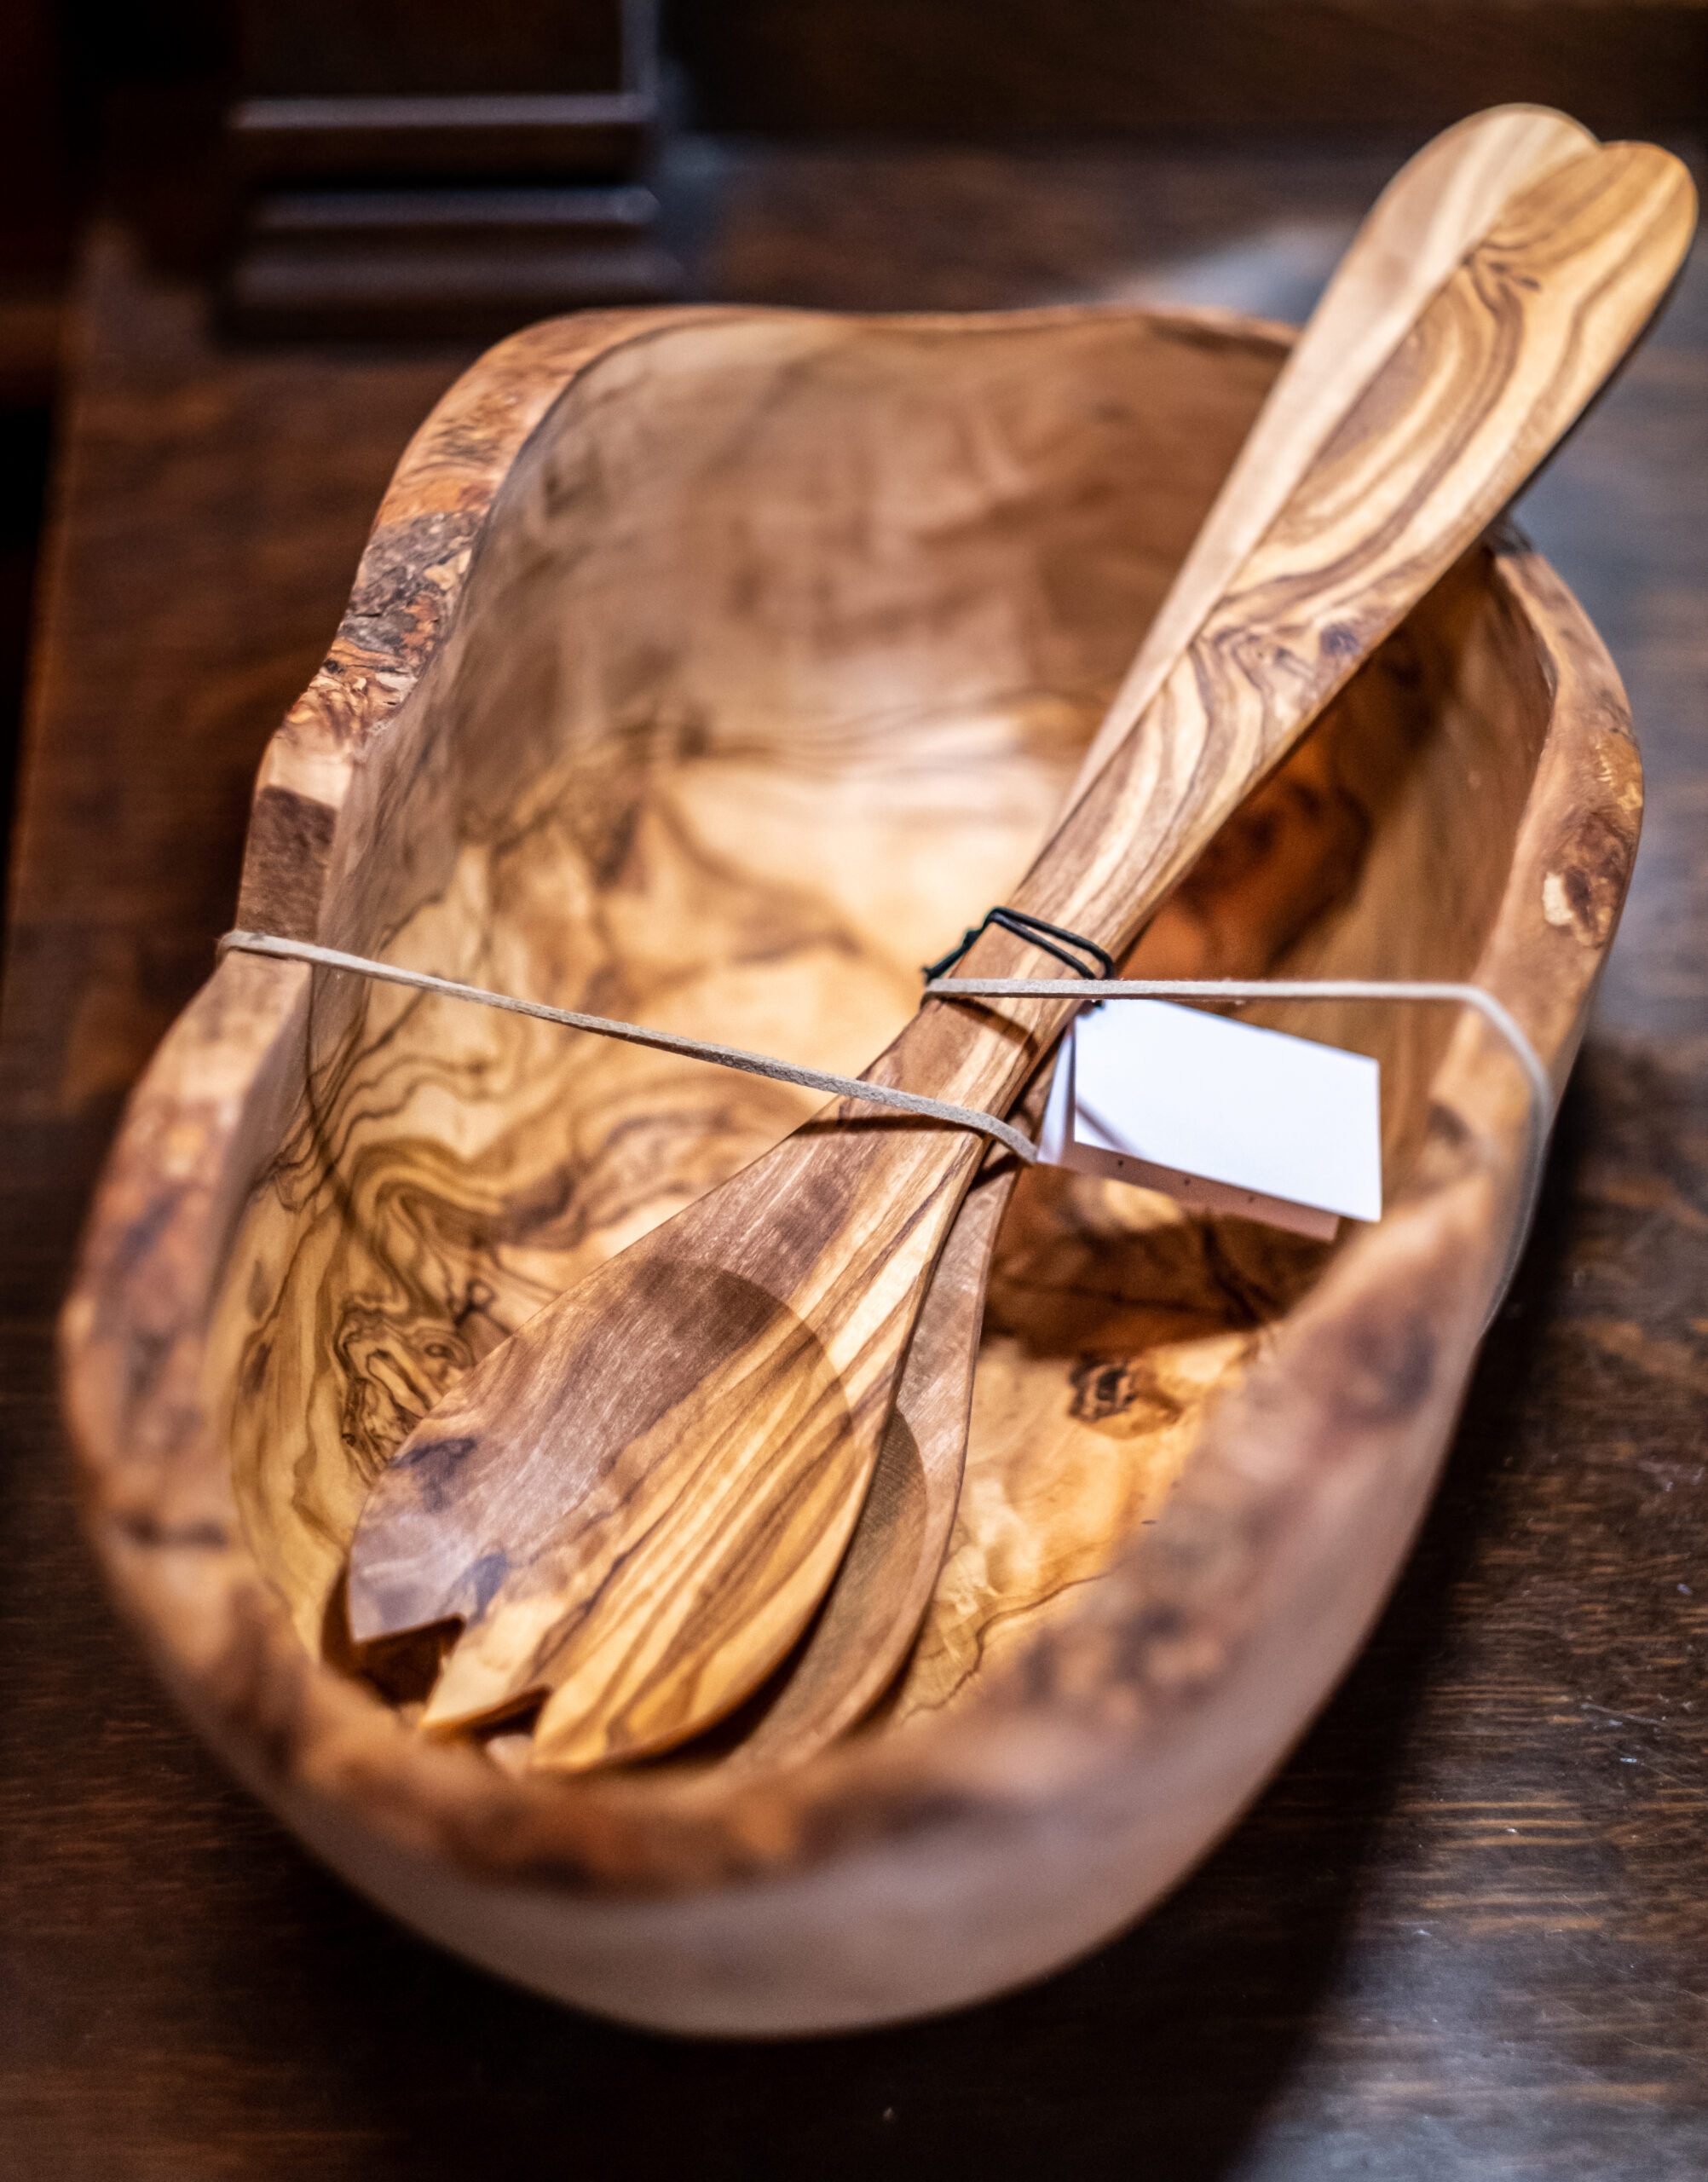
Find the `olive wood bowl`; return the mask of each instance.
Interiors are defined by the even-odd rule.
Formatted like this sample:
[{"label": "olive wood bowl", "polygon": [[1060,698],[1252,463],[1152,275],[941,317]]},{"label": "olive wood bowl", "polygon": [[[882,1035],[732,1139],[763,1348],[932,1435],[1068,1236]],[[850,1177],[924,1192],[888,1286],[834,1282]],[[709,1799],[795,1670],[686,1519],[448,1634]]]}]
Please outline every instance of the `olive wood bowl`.
[{"label": "olive wood bowl", "polygon": [[[286,961],[230,955],[182,1013],[134,1094],[104,1175],[61,1331],[65,1389],[95,1542],[124,1609],[206,1737],[304,1842],[367,1895],[442,1944],[531,1987],[634,2022],[693,2032],[781,2035],[903,2018],[993,1994],[1089,1948],[1151,1904],[1233,1821],[1325,1698],[1390,1588],[1443,1457],[1515,1219],[1526,1109],[1520,1071],[1480,1019],[1441,1006],[1267,1004],[1253,1017],[1380,1057],[1387,1215],[1329,1247],[1060,1171],[1024,1178],[997,1247],[955,1534],[918,1645],[875,1717],[822,1757],[782,1769],[732,1763],[743,1720],[670,1759],[573,1780],[525,1771],[519,1734],[435,1743],[410,1724],[431,1665],[408,1645],[358,1657],[344,1633],[341,1562],[362,1493],[418,1416],[490,1346],[588,1267],[779,1140],[815,1103],[795,1088]],[[494,349],[444,399],[404,454],[329,657],[268,747],[254,801],[237,924],[854,1072],[911,1014],[927,961],[1021,874],[1286,349],[1284,330],[1225,315],[1079,307],[985,316],[874,319],[726,309],[595,314],[540,325]],[[1563,1084],[1635,857],[1642,788],[1623,691],[1595,632],[1550,569],[1504,529],[1452,570],[1211,846],[1130,958],[1134,974],[1475,978],[1507,1005]]]}]

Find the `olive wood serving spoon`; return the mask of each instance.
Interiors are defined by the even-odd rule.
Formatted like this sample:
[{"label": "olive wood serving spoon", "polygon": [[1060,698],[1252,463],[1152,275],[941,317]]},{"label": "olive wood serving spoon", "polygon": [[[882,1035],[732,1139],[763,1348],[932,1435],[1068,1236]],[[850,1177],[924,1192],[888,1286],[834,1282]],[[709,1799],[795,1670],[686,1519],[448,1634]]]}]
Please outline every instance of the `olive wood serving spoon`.
[{"label": "olive wood serving spoon", "polygon": [[[979,1136],[952,1125],[885,1121],[840,1100],[736,1176],[593,1272],[493,1352],[419,1425],[374,1486],[352,1544],[350,1624],[357,1640],[462,1620],[422,1720],[440,1729],[493,1717],[548,1692],[534,1734],[540,1758],[568,1769],[640,1755],[684,1739],[739,1703],[787,1654],[828,1590],[860,1510],[932,1267],[982,1156]],[[1157,901],[1380,640],[1497,515],[1569,427],[1645,326],[1681,264],[1694,224],[1694,190],[1682,163],[1651,146],[1592,150],[1526,188],[1440,291],[1317,453],[1136,722],[1035,862],[1013,904],[1123,956]],[[1018,996],[993,1002],[929,1001],[868,1072],[868,1079],[1004,1115],[1062,1030],[1071,1001]],[[1011,976],[1031,961],[1010,933],[989,930],[965,961],[967,976]]]},{"label": "olive wood serving spoon", "polygon": [[[1282,368],[1082,762],[1069,803],[1081,794],[1148,703],[1330,428],[1398,343],[1415,316],[1520,190],[1596,143],[1588,130],[1551,109],[1515,104],[1470,116],[1434,137],[1392,178],[1365,216]],[[948,1551],[961,1486],[984,1300],[997,1235],[1019,1171],[1013,1155],[993,1146],[960,1206],[927,1288],[868,1492],[831,1589],[782,1686],[756,1725],[723,1761],[723,1769],[797,1764],[859,1721],[888,1687],[918,1631]],[[1047,1065],[1010,1118],[1036,1134],[1051,1077]],[[1196,963],[1145,974],[1203,975]]]}]

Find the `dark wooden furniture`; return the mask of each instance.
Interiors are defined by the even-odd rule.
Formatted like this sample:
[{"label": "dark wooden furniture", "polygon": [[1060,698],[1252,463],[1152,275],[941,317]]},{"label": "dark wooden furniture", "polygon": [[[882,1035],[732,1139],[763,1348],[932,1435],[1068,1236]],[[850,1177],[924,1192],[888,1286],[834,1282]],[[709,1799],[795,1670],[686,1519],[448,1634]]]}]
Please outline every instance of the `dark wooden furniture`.
[{"label": "dark wooden furniture", "polygon": [[[55,1418],[48,1337],[85,1194],[125,1086],[206,967],[230,913],[252,765],[332,629],[372,509],[405,437],[459,365],[456,355],[222,354],[207,342],[195,293],[140,274],[120,240],[98,251],[83,293],[22,817],[0,1070],[5,1543],[0,2133],[19,2182],[137,2177],[660,2176],[691,2163],[713,2182],[814,2175],[1309,2179],[1352,2171],[1417,2182],[1675,2182],[1708,2168],[1707,1763],[1708,1481],[1700,1420],[1708,1378],[1708,991],[1701,634],[1708,576],[1708,280],[1692,273],[1659,333],[1528,500],[1524,520],[1588,608],[1626,674],[1649,777],[1645,841],[1625,921],[1557,1140],[1541,1229],[1476,1380],[1446,1485],[1373,1643],[1282,1775],[1215,1856],[1140,1928],[1044,1986],[935,2024],[790,2047],[680,2045],[612,2029],[499,1986],[406,1937],[314,1867],[201,1751],[110,1615],[75,1527]],[[1265,221],[1350,218],[1382,164],[776,153],[730,155],[702,279],[717,293],[907,307],[1086,292]]]},{"label": "dark wooden furniture", "polygon": [[654,0],[493,0],[493,5],[348,6],[339,0],[242,0],[239,13],[240,94],[226,115],[227,145],[239,181],[241,232],[228,280],[228,310],[248,332],[329,332],[390,339],[443,332],[498,333],[556,309],[656,297],[673,292],[680,270],[656,239],[659,205],[647,182],[660,116]]}]

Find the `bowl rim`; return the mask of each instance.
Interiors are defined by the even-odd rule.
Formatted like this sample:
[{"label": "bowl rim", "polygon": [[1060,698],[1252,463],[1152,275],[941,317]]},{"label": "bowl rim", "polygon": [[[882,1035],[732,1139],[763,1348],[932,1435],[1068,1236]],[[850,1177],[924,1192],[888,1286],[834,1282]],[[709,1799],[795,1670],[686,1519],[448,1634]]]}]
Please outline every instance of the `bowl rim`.
[{"label": "bowl rim", "polygon": [[[1127,1557],[1099,1611],[1053,1646],[1044,1670],[1010,1676],[929,1735],[845,1743],[788,1775],[722,1787],[606,1777],[567,1783],[512,1778],[470,1750],[426,1743],[365,1689],[307,1655],[244,1544],[222,1450],[202,1398],[199,1321],[233,1208],[241,1129],[276,1090],[272,1074],[309,973],[303,966],[230,955],[188,1004],[132,1093],[89,1215],[78,1274],[61,1319],[61,1385],[91,1538],[122,1608],[208,1738],[268,1801],[308,1800],[364,1833],[488,1880],[590,1895],[671,1895],[834,1866],[840,1857],[984,1824],[995,1810],[1036,1810],[1175,1763],[1249,1683],[1254,1637],[1277,1597],[1319,1580],[1324,1552],[1348,1535],[1349,1477],[1403,1470],[1390,1562],[1337,1605],[1324,1658],[1190,1853],[1219,1833],[1324,1698],[1386,1595],[1440,1461],[1480,1332],[1465,1253],[1495,1254],[1521,1134],[1521,1101],[1500,1090],[1501,1061],[1474,1021],[1460,1025],[1431,1088],[1438,1107],[1485,1113],[1495,1161],[1443,1149],[1435,1182],[1356,1242],[1290,1319],[1285,1339],[1189,1467],[1203,1487]],[[522,446],[600,361],[633,342],[699,326],[776,316],[845,321],[850,315],[712,306],[587,313],[528,328],[488,353],[442,398],[409,444],[383,500],[328,656],[268,744],[257,776],[237,923],[312,939],[339,805],[357,757],[406,700],[451,630],[476,542]],[[1635,859],[1642,782],[1624,690],[1599,638],[1568,590],[1514,529],[1499,526],[1479,548],[1487,584],[1534,644],[1551,713],[1477,978],[1511,1009],[1562,1088]],[[866,324],[957,332],[1122,317],[1197,345],[1283,355],[1288,331],[1229,313],[1070,304],[1025,312],[889,315]],[[1222,1544],[1251,1532],[1242,1582],[1184,1577],[1208,1526]],[[1239,1422],[1261,1414],[1295,1452],[1279,1475],[1254,1471]],[[1427,1386],[1401,1400],[1420,1313],[1440,1334]]]}]

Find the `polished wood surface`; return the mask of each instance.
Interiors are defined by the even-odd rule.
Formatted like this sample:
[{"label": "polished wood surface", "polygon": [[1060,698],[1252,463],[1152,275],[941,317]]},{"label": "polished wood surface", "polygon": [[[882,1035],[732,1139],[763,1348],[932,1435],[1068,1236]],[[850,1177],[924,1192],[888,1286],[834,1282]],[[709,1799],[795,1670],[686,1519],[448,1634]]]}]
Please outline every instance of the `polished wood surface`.
[{"label": "polished wood surface", "polygon": [[1077,784],[1085,786],[1154,697],[1221,592],[1282,506],[1336,422],[1348,395],[1387,361],[1419,312],[1492,223],[1509,198],[1590,147],[1594,139],[1569,118],[1544,109],[1510,106],[1470,117],[1432,140],[1394,178],[1367,214],[1352,245],[1334,271],[1226,478],[1084,759]]},{"label": "polished wood surface", "polygon": [[[1032,2173],[1072,2143],[1085,2173],[1124,2173],[1148,2155],[1184,2174],[1317,2175],[1336,2161],[1405,2175],[1693,2173],[1705,2150],[1699,1847],[1704,1797],[1691,1644],[1700,1645],[1699,1341],[1700,756],[1692,740],[1704,529],[1692,469],[1704,448],[1703,303],[1695,288],[1526,510],[1613,644],[1631,685],[1653,782],[1645,858],[1556,1156],[1548,1212],[1520,1292],[1486,1355],[1445,1497],[1377,1642],[1279,1782],[1212,1863],[1135,1935],[1037,1991],[937,2026],[788,2051],[706,2052],[607,2030],[493,1987],[399,1935],[319,1875],[202,1756],[113,1632],[69,1531],[43,1405],[43,1324],[112,1098],[193,982],[228,915],[245,783],[265,732],[313,663],[394,454],[448,368],[211,356],[175,297],[129,283],[99,303],[77,413],[12,965],[8,1073],[14,1465],[10,1649],[9,1964],[20,2003],[7,2098],[14,2162],[23,2173],[461,2171],[476,2156],[528,2171],[574,2136],[596,2170],[656,2173],[678,2157],[690,2110],[708,2173],[949,2171]],[[900,191],[948,207],[1010,204],[1023,293],[1043,258],[1069,292],[1104,233],[1038,215],[1130,186],[1111,168],[1042,180],[1024,163],[845,162],[833,195],[810,158],[793,192],[775,163],[738,170],[741,195],[767,222],[729,234],[724,262],[749,283],[766,263],[802,290],[928,303],[964,277],[911,234],[900,263],[861,245],[859,211]],[[200,511],[172,528],[169,564],[153,509],[164,487]],[[101,787],[118,753],[141,790],[116,805]],[[67,1730],[95,1689],[106,1724],[95,1738]],[[984,227],[976,278],[998,287],[1001,261]],[[1317,169],[1298,179],[1319,211],[1335,194]],[[333,450],[320,419],[335,395],[346,424]]]}]

